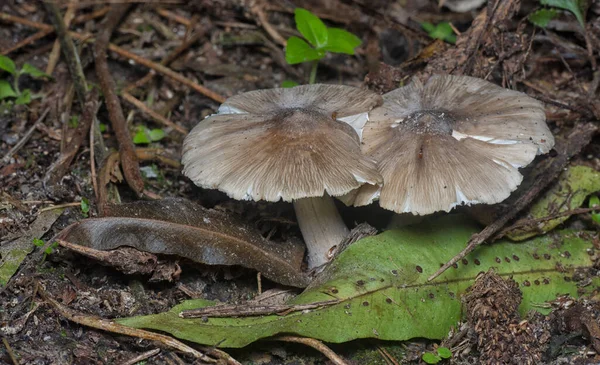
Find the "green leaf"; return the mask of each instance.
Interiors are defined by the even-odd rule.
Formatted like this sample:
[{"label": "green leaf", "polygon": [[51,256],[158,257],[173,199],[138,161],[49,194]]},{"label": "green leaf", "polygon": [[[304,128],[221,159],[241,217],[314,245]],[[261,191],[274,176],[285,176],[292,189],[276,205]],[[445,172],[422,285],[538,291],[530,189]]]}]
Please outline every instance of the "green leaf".
[{"label": "green leaf", "polygon": [[586,250],[592,248],[592,234],[578,231],[561,231],[549,236],[541,237],[519,244],[503,241],[479,247],[454,268],[449,269],[434,281],[428,282],[426,278],[461,250],[472,235],[481,228],[457,215],[446,215],[434,220],[365,238],[355,243],[339,255],[307,289],[287,304],[306,304],[339,299],[339,303],[313,310],[279,315],[231,318],[187,319],[178,316],[181,311],[215,304],[204,300],[186,301],[161,314],[119,319],[118,322],[128,326],[166,331],[179,338],[207,345],[226,347],[243,347],[259,339],[282,333],[287,333],[314,338],[328,342],[339,343],[361,338],[402,341],[418,337],[441,339],[461,320],[461,296],[473,283],[479,272],[486,271],[492,266],[501,277],[512,277],[520,286],[524,296],[519,310],[522,315],[533,309],[546,314],[551,310],[544,303],[556,298],[557,293],[577,296],[591,293],[600,280],[593,278],[593,284],[579,288],[573,277],[575,270],[591,269],[594,263]]},{"label": "green leaf", "polygon": [[352,55],[354,55],[356,46],[357,48],[362,42],[360,38],[353,34],[342,29],[336,28],[328,28],[328,36],[327,45],[323,48],[327,51],[338,53],[342,53]]},{"label": "green leaf", "polygon": [[567,10],[573,13],[582,27],[585,28],[585,19],[584,12],[587,7],[587,0],[540,0],[540,4],[554,7]]},{"label": "green leaf", "polygon": [[539,27],[544,28],[548,25],[548,23],[552,20],[558,15],[558,11],[555,9],[540,9],[528,15],[528,20],[533,24]]},{"label": "green leaf", "polygon": [[20,105],[26,105],[30,103],[31,101],[31,91],[28,89],[26,89],[22,91],[22,92],[17,98],[15,101],[15,104]]},{"label": "green leaf", "polygon": [[104,123],[99,123],[99,128],[100,132],[104,133],[105,132],[107,131],[107,125]]},{"label": "green leaf", "polygon": [[438,355],[442,358],[445,359],[451,358],[452,357],[452,353],[451,350],[446,347],[439,347],[437,350]]},{"label": "green leaf", "polygon": [[328,34],[326,25],[316,16],[307,10],[300,8],[295,8],[295,18],[296,26],[298,30],[310,44],[317,48],[323,48],[327,43]]},{"label": "green leaf", "polygon": [[81,207],[81,211],[86,214],[89,213],[90,210],[89,201],[87,198],[83,197],[82,196],[80,207]]},{"label": "green leaf", "polygon": [[35,78],[42,78],[47,77],[45,78],[50,78],[52,77],[34,66],[28,63],[25,63],[22,68],[20,72],[22,74],[26,74],[31,76]]},{"label": "green leaf", "polygon": [[136,127],[136,132],[133,138],[134,145],[135,144],[148,144],[152,142],[148,128],[144,126],[140,126]]},{"label": "green leaf", "polygon": [[16,97],[18,96],[16,92],[14,90],[11,84],[6,80],[0,80],[0,100],[11,97]]},{"label": "green leaf", "polygon": [[165,133],[164,130],[160,129],[153,129],[148,132],[150,140],[153,142],[159,141],[165,137]]},{"label": "green leaf", "polygon": [[313,48],[307,43],[303,40],[297,37],[292,36],[288,39],[285,51],[286,62],[289,64],[296,64],[305,62],[309,61],[318,60],[324,57],[325,52],[322,50],[317,50]]},{"label": "green leaf", "polygon": [[281,88],[289,88],[294,87],[300,85],[296,82],[291,80],[284,80],[281,84]]},{"label": "green leaf", "polygon": [[432,353],[428,352],[422,355],[422,359],[425,363],[430,364],[436,364],[442,360],[442,358]]},{"label": "green leaf", "polygon": [[456,42],[456,37],[452,28],[448,22],[442,22],[436,25],[429,23],[425,22],[421,24],[422,28],[427,31],[430,37],[436,39],[440,39],[453,44]]},{"label": "green leaf", "polygon": [[32,243],[37,247],[41,247],[45,245],[44,241],[38,238],[34,238],[32,241]]},{"label": "green leaf", "polygon": [[[584,202],[589,195],[600,190],[600,172],[585,166],[571,166],[559,176],[558,182],[553,185],[541,198],[536,201],[527,213],[527,217],[534,219],[552,216],[559,213],[579,208]],[[506,235],[510,239],[518,241],[548,232],[560,224],[567,220],[570,216],[566,216],[540,222],[532,222],[532,224],[509,231]]]},{"label": "green leaf", "polygon": [[11,74],[15,75],[17,72],[16,66],[14,62],[9,58],[5,56],[1,55],[0,56],[0,69],[10,73]]},{"label": "green leaf", "polygon": [[[595,196],[591,196],[589,200],[589,208],[598,207],[600,207],[600,199],[598,196],[594,195]],[[593,220],[597,223],[600,223],[600,213],[592,213],[591,215]]]},{"label": "green leaf", "polygon": [[79,124],[79,116],[77,115],[72,115],[69,120],[68,123],[69,128],[77,128],[77,127]]}]

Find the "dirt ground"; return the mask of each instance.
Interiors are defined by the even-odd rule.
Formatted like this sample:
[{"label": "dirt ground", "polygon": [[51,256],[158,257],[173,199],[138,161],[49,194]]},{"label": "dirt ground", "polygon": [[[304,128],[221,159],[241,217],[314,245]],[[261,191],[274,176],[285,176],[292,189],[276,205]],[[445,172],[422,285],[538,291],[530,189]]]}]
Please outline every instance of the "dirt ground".
[{"label": "dirt ground", "polygon": [[[598,123],[600,116],[600,68],[600,2],[591,0],[586,8],[585,32],[572,14],[564,10],[544,29],[532,25],[526,17],[542,6],[537,1],[493,0],[465,12],[455,12],[433,0],[356,0],[292,1],[242,0],[142,1],[114,6],[101,1],[59,2],[52,7],[39,2],[6,0],[0,2],[0,50],[19,66],[27,62],[44,71],[50,67],[51,80],[23,75],[19,83],[21,90],[30,89],[34,98],[23,106],[1,101],[0,105],[0,245],[21,238],[50,240],[62,229],[85,218],[101,216],[109,203],[166,198],[184,198],[239,218],[275,240],[301,239],[291,204],[235,202],[222,193],[198,188],[180,172],[181,147],[185,133],[218,108],[220,100],[242,92],[280,86],[285,79],[307,84],[310,65],[287,65],[282,41],[296,34],[293,12],[295,7],[307,8],[330,25],[351,31],[363,40],[355,55],[329,54],[319,63],[317,82],[364,86],[382,94],[415,77],[424,78],[437,73],[475,76],[528,94],[545,103],[548,125],[558,138]],[[158,342],[92,328],[58,311],[47,298],[53,298],[73,312],[107,319],[162,312],[185,299],[196,298],[238,303],[258,295],[256,272],[245,268],[204,266],[174,256],[150,256],[161,264],[148,273],[127,273],[63,247],[53,247],[47,255],[37,246],[5,286],[0,286],[1,364],[200,364],[204,361]],[[507,308],[505,325],[517,330],[519,344],[530,343],[533,331],[548,331],[547,344],[531,345],[536,357],[494,357],[503,346],[478,348],[472,332],[446,344],[463,347],[448,363],[545,363],[600,363],[597,327],[599,308],[593,301],[560,306],[550,317],[533,316],[527,329]],[[364,340],[330,346],[350,364],[423,363],[419,355],[434,344],[425,340],[401,343]],[[324,364],[330,362],[317,350],[298,344],[262,340],[246,348],[226,352],[243,364]],[[372,206],[355,210],[341,208],[347,222],[367,221],[380,230],[390,221],[392,214]],[[600,141],[595,134],[570,160],[600,170]],[[456,45],[431,39],[419,24],[449,22],[458,36]],[[165,130],[165,136],[148,144],[130,144],[139,126]],[[108,83],[102,71],[101,43],[110,38],[107,66],[114,83]],[[599,230],[586,213],[570,220],[569,226]],[[58,9],[75,35],[57,31],[52,9]],[[59,39],[71,38],[79,55],[66,62],[65,46]],[[490,295],[507,296],[506,303],[516,300],[509,283]],[[138,155],[140,170],[124,161],[123,155]],[[490,333],[478,333],[500,342],[504,339],[488,326]],[[262,290],[282,287],[263,277]],[[203,349],[223,364],[229,360],[222,354]],[[77,76],[72,60],[78,58],[82,73]],[[472,294],[487,306],[496,301]],[[82,88],[76,78],[85,78],[90,91]],[[102,127],[96,134],[87,132],[96,128],[94,114]],[[115,116],[115,102],[121,104],[122,116]],[[446,0],[450,3],[473,3],[468,0]],[[505,285],[488,278],[489,285]],[[109,154],[97,143],[102,140]]]}]

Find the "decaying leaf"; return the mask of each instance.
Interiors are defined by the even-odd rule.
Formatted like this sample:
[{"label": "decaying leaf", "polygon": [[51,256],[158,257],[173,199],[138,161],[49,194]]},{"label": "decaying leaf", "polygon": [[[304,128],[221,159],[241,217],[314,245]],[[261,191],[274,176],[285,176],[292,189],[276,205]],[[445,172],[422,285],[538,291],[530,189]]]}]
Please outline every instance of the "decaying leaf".
[{"label": "decaying leaf", "polygon": [[507,237],[513,240],[520,241],[541,234],[548,232],[569,218],[569,215],[563,216],[550,220],[538,221],[539,218],[552,217],[557,215],[580,207],[588,195],[600,190],[600,172],[588,167],[582,166],[573,166],[561,174],[556,184],[550,189],[532,206],[527,215],[522,221],[524,222],[531,221],[531,223],[519,228],[514,229],[506,233]]},{"label": "decaying leaf", "polygon": [[155,329],[168,332],[179,338],[204,344],[225,347],[241,347],[260,339],[280,333],[290,333],[336,343],[362,338],[374,338],[399,341],[417,337],[440,339],[461,319],[461,296],[474,281],[479,273],[493,267],[500,277],[513,277],[523,294],[523,300],[519,308],[521,313],[534,309],[547,313],[549,309],[544,307],[545,302],[555,298],[558,293],[576,296],[593,290],[595,284],[579,288],[574,275],[582,270],[591,269],[594,263],[587,251],[594,247],[587,240],[588,234],[564,231],[518,244],[505,241],[480,247],[453,269],[448,270],[433,282],[428,282],[426,278],[457,253],[471,235],[480,230],[477,226],[464,220],[462,216],[450,215],[439,219],[365,238],[348,247],[303,293],[288,303],[298,305],[336,300],[340,303],[302,312],[295,312],[282,316],[276,315],[236,318],[183,319],[179,316],[182,311],[217,304],[206,300],[187,301],[162,314],[120,319],[120,323],[134,327]]},{"label": "decaying leaf", "polygon": [[16,238],[5,242],[0,241],[0,287],[4,287],[17,270],[25,258],[34,249],[33,239],[39,239],[49,230],[62,213],[64,209],[53,209],[42,212],[33,223],[28,231]]},{"label": "decaying leaf", "polygon": [[207,209],[183,199],[167,199],[159,201],[143,201],[107,207],[105,211],[110,217],[83,220],[66,228],[58,237],[66,241],[100,250],[111,250],[121,246],[128,246],[141,250],[157,254],[178,255],[202,264],[215,265],[238,265],[254,269],[262,273],[264,277],[285,285],[304,287],[308,284],[308,277],[300,271],[304,250],[302,245],[291,243],[275,243],[264,239],[256,229],[224,213]]}]

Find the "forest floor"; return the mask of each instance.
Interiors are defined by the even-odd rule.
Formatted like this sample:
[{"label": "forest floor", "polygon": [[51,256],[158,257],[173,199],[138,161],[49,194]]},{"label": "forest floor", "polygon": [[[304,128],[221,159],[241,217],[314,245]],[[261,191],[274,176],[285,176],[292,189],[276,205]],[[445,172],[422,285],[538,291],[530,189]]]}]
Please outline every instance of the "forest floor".
[{"label": "forest floor", "polygon": [[[600,171],[600,140],[595,133],[600,114],[600,1],[589,2],[583,11],[584,30],[572,12],[559,9],[544,29],[533,25],[527,17],[544,6],[537,1],[491,0],[480,6],[469,0],[445,0],[450,5],[459,3],[471,9],[458,13],[433,1],[302,0],[287,1],[239,0],[145,1],[114,5],[101,1],[58,1],[51,6],[38,2],[6,0],[0,4],[0,51],[20,68],[27,63],[51,75],[51,79],[25,68],[15,83],[16,74],[0,71],[0,79],[13,84],[14,96],[0,100],[0,274],[0,323],[1,327],[0,364],[198,364],[208,361],[251,364],[323,364],[336,359],[324,357],[325,345],[315,340],[316,350],[301,344],[282,341],[260,341],[240,349],[201,348],[187,342],[207,357],[177,349],[162,340],[150,340],[98,328],[100,320],[163,312],[186,299],[199,298],[239,304],[263,291],[283,287],[247,268],[201,265],[182,258],[136,252],[119,266],[111,260],[91,259],[65,247],[45,245],[63,229],[83,219],[104,216],[110,204],[166,198],[185,198],[240,220],[277,241],[301,239],[291,203],[237,202],[220,192],[200,189],[180,172],[181,147],[186,133],[205,117],[214,113],[224,99],[245,91],[278,87],[286,80],[307,84],[311,65],[287,65],[283,43],[291,36],[300,36],[294,24],[294,8],[308,8],[328,25],[354,32],[363,42],[354,55],[328,54],[318,65],[317,82],[365,87],[382,94],[410,82],[412,77],[426,78],[434,73],[475,76],[525,93],[545,103],[548,125],[558,140],[564,140],[569,148],[552,152],[549,157]],[[546,344],[537,349],[545,363],[600,363],[599,325],[586,325],[586,320],[596,323],[599,307],[591,301],[575,305],[577,309],[529,319],[550,326]],[[408,342],[365,340],[327,345],[349,364],[424,363],[420,356],[438,343],[418,338]],[[339,206],[346,222],[366,221],[381,231],[393,215],[374,206],[355,210]],[[457,350],[459,339],[443,342],[458,353],[445,363],[494,363],[497,359],[480,357],[486,350],[472,342]],[[599,232],[589,210],[569,219],[567,226]],[[437,33],[452,43],[432,39],[421,24],[451,24]],[[56,9],[72,33],[56,32]],[[494,349],[521,345],[500,336]],[[108,73],[115,83],[108,82],[102,59],[107,45]],[[9,250],[26,250],[20,260],[9,259]],[[138,266],[153,266],[147,271],[125,267],[135,261]],[[69,40],[76,45],[71,57],[65,55]],[[7,278],[5,269],[15,273]]]}]

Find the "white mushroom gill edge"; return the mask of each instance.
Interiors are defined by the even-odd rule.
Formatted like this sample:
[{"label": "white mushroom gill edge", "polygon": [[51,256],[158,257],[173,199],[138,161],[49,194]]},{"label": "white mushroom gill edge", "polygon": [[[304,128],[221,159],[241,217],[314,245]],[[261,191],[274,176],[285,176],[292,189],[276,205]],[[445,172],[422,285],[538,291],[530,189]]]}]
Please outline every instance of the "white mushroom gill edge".
[{"label": "white mushroom gill edge", "polygon": [[359,140],[362,141],[362,135],[365,124],[369,121],[369,117],[368,112],[364,112],[366,113],[361,113],[354,115],[338,118],[337,119],[348,124],[355,130],[359,137]]},{"label": "white mushroom gill edge", "polygon": [[293,202],[298,223],[307,247],[308,255],[308,265],[309,269],[315,268],[328,262],[330,258],[329,255],[332,248],[338,245],[345,239],[349,232],[338,211],[333,200],[326,192],[323,197],[302,198]]}]

